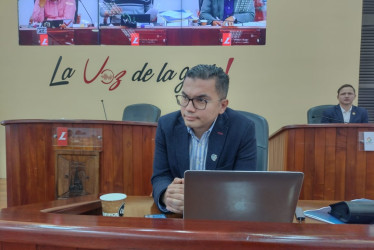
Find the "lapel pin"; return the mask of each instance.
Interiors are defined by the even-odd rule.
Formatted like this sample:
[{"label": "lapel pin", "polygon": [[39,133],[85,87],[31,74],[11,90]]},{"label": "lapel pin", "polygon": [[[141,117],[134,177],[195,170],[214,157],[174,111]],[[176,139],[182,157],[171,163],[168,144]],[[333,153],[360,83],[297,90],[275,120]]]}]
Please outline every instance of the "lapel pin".
[{"label": "lapel pin", "polygon": [[212,154],[211,157],[212,161],[216,161],[218,157],[217,156],[216,154]]},{"label": "lapel pin", "polygon": [[357,113],[353,112],[352,115],[355,115]]},{"label": "lapel pin", "polygon": [[224,134],[221,132],[217,132],[217,134],[222,135]]}]

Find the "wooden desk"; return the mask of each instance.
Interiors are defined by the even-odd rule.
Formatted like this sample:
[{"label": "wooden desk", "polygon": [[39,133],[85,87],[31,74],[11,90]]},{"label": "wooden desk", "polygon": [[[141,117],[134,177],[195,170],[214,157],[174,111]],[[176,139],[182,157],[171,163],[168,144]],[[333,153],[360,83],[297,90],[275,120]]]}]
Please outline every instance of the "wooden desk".
[{"label": "wooden desk", "polygon": [[359,146],[359,132],[374,131],[374,124],[315,124],[311,125],[296,125],[286,126],[277,131],[269,139],[269,170],[275,170],[298,171],[304,172],[304,181],[300,196],[300,199],[311,200],[350,200],[360,198],[374,199],[374,151],[363,151]]},{"label": "wooden desk", "polygon": [[157,123],[126,122],[120,121],[88,120],[60,120],[11,120],[0,123],[5,126],[6,138],[7,207],[53,200],[57,198],[56,191],[56,174],[58,151],[75,151],[78,156],[90,152],[80,148],[73,148],[57,147],[53,145],[54,129],[58,127],[93,129],[99,129],[102,133],[102,145],[100,150],[90,150],[96,154],[92,157],[100,158],[94,161],[99,163],[98,193],[122,192],[131,195],[149,195],[152,190],[151,182],[154,146],[154,139],[156,131]]},{"label": "wooden desk", "polygon": [[[269,223],[247,222],[213,221],[184,220],[179,218],[156,219],[140,218],[147,213],[160,213],[154,205],[151,197],[128,197],[126,201],[125,218],[103,217],[94,214],[100,211],[100,204],[96,197],[85,196],[78,198],[7,208],[0,211],[0,249],[75,249],[177,249],[268,249],[272,248],[283,249],[339,249],[374,248],[374,237],[372,226],[364,225],[337,225],[306,223]],[[328,201],[301,201],[299,205],[310,208],[314,208],[327,205]]]}]

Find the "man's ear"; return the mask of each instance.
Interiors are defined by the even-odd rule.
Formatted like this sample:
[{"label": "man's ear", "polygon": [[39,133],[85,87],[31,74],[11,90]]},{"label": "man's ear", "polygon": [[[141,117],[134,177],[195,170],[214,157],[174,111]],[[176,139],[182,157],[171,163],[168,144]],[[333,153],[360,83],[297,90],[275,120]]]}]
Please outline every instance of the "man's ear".
[{"label": "man's ear", "polygon": [[219,113],[221,114],[224,113],[227,107],[229,102],[228,99],[225,99],[221,101],[221,108]]}]

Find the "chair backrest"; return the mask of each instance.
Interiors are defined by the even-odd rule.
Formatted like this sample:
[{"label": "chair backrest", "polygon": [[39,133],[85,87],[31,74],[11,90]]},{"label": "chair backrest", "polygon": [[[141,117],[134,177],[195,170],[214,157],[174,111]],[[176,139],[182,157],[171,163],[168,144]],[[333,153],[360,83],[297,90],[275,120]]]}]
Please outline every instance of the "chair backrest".
[{"label": "chair backrest", "polygon": [[267,168],[268,162],[268,147],[269,129],[267,120],[263,117],[259,115],[252,113],[244,111],[237,111],[246,117],[254,122],[255,126],[256,139],[257,147],[257,159],[256,170],[259,171],[266,171],[268,167]]},{"label": "chair backrest", "polygon": [[151,104],[134,104],[127,106],[124,110],[122,120],[125,121],[130,121],[149,122],[158,122],[158,120],[161,114],[161,110],[156,106]]},{"label": "chair backrest", "polygon": [[308,124],[316,124],[321,123],[322,115],[323,115],[323,111],[336,105],[320,105],[310,108],[307,112],[307,120]]}]

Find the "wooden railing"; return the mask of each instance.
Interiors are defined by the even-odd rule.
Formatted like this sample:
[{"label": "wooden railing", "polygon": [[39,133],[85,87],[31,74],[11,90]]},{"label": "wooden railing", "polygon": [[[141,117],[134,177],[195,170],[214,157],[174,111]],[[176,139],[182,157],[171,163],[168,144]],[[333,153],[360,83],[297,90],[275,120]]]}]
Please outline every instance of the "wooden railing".
[{"label": "wooden railing", "polygon": [[316,125],[297,125],[284,127],[272,135],[269,140],[269,170],[276,170],[299,171],[304,172],[304,182],[300,197],[300,199],[331,200],[349,200],[357,198],[367,198],[374,199],[374,156],[374,151],[364,151],[362,142],[359,141],[359,133],[367,131],[374,131],[374,124],[320,124]]}]

